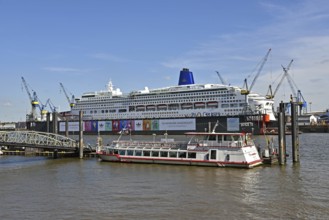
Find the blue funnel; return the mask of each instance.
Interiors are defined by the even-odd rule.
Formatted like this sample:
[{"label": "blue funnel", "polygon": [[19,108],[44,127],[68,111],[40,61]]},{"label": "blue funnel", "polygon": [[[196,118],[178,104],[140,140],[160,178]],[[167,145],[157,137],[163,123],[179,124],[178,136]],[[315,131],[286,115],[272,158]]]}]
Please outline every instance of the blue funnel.
[{"label": "blue funnel", "polygon": [[179,81],[178,85],[187,85],[194,84],[194,82],[193,73],[188,70],[190,69],[184,68],[180,71],[180,74]]}]

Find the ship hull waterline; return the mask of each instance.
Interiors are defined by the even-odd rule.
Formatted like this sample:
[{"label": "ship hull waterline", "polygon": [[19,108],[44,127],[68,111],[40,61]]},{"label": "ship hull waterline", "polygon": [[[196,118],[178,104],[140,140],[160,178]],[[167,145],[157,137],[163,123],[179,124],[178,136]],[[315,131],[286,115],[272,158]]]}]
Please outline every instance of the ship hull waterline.
[{"label": "ship hull waterline", "polygon": [[159,158],[155,157],[147,158],[129,157],[117,155],[98,154],[100,159],[103,161],[107,162],[124,163],[134,163],[151,164],[174,165],[196,166],[215,167],[221,167],[244,168],[254,168],[254,167],[262,165],[262,160],[258,160],[250,162],[239,162],[217,161],[211,161],[199,160],[181,159]]}]

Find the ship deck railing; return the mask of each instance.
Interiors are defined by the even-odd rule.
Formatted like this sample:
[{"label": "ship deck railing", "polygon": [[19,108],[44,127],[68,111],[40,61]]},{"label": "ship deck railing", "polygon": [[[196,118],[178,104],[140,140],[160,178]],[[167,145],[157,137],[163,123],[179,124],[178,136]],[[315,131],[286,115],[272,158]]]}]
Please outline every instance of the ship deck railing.
[{"label": "ship deck railing", "polygon": [[165,148],[169,149],[170,148],[186,148],[187,144],[188,143],[183,141],[177,142],[154,142],[136,141],[113,141],[112,144],[112,146],[119,147],[123,147],[150,148],[156,149]]}]

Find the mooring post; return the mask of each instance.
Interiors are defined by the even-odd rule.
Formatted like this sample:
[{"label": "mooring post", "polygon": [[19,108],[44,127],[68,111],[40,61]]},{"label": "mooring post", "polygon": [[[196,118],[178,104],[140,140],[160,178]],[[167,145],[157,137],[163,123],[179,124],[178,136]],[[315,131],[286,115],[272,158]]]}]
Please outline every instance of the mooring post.
[{"label": "mooring post", "polygon": [[83,157],[83,121],[82,119],[83,113],[81,110],[79,113],[79,158],[82,159]]},{"label": "mooring post", "polygon": [[46,121],[47,133],[51,132],[50,131],[50,114],[51,113],[47,112]]},{"label": "mooring post", "polygon": [[292,101],[291,106],[291,111],[292,119],[291,123],[292,141],[292,158],[294,163],[297,162],[299,162],[299,137],[298,118],[298,112],[297,103],[293,103]]},{"label": "mooring post", "polygon": [[278,131],[279,155],[279,163],[280,165],[284,165],[286,162],[286,142],[285,133],[286,129],[285,118],[285,106],[283,102],[280,103],[278,118]]},{"label": "mooring post", "polygon": [[58,133],[57,122],[58,122],[57,119],[57,113],[55,112],[53,112],[52,117],[53,125],[53,129],[52,133],[57,134]]},{"label": "mooring post", "polygon": [[68,121],[68,117],[65,117],[65,134],[67,138],[69,135]]},{"label": "mooring post", "polygon": [[53,159],[57,159],[58,157],[58,149],[54,149],[53,155]]}]

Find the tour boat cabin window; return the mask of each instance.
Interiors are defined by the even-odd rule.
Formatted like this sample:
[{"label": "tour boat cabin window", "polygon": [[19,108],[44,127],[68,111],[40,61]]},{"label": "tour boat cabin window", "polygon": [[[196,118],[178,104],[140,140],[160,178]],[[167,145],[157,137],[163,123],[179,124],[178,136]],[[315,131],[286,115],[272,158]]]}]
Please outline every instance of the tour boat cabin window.
[{"label": "tour boat cabin window", "polygon": [[179,154],[179,158],[186,158],[186,152],[180,152]]},{"label": "tour boat cabin window", "polygon": [[157,151],[152,151],[152,156],[154,157],[158,157],[159,156],[159,152]]},{"label": "tour boat cabin window", "polygon": [[127,155],[129,156],[133,156],[133,150],[127,150]]},{"label": "tour boat cabin window", "polygon": [[141,156],[142,155],[142,151],[138,150],[135,151],[135,156]]},{"label": "tour boat cabin window", "polygon": [[170,152],[169,154],[169,158],[170,157],[176,158],[177,156],[177,152]]},{"label": "tour boat cabin window", "polygon": [[188,154],[188,158],[194,158],[195,160],[196,156],[196,152],[189,152]]},{"label": "tour boat cabin window", "polygon": [[143,156],[150,156],[150,151],[143,151]]},{"label": "tour boat cabin window", "polygon": [[121,155],[125,155],[126,151],[125,153],[125,150],[119,150],[119,154]]},{"label": "tour boat cabin window", "polygon": [[160,154],[161,157],[168,157],[168,152],[166,151],[161,151]]},{"label": "tour boat cabin window", "polygon": [[211,157],[209,158],[215,160],[216,159],[216,155],[217,151],[215,150],[211,150],[211,156],[210,154]]}]

